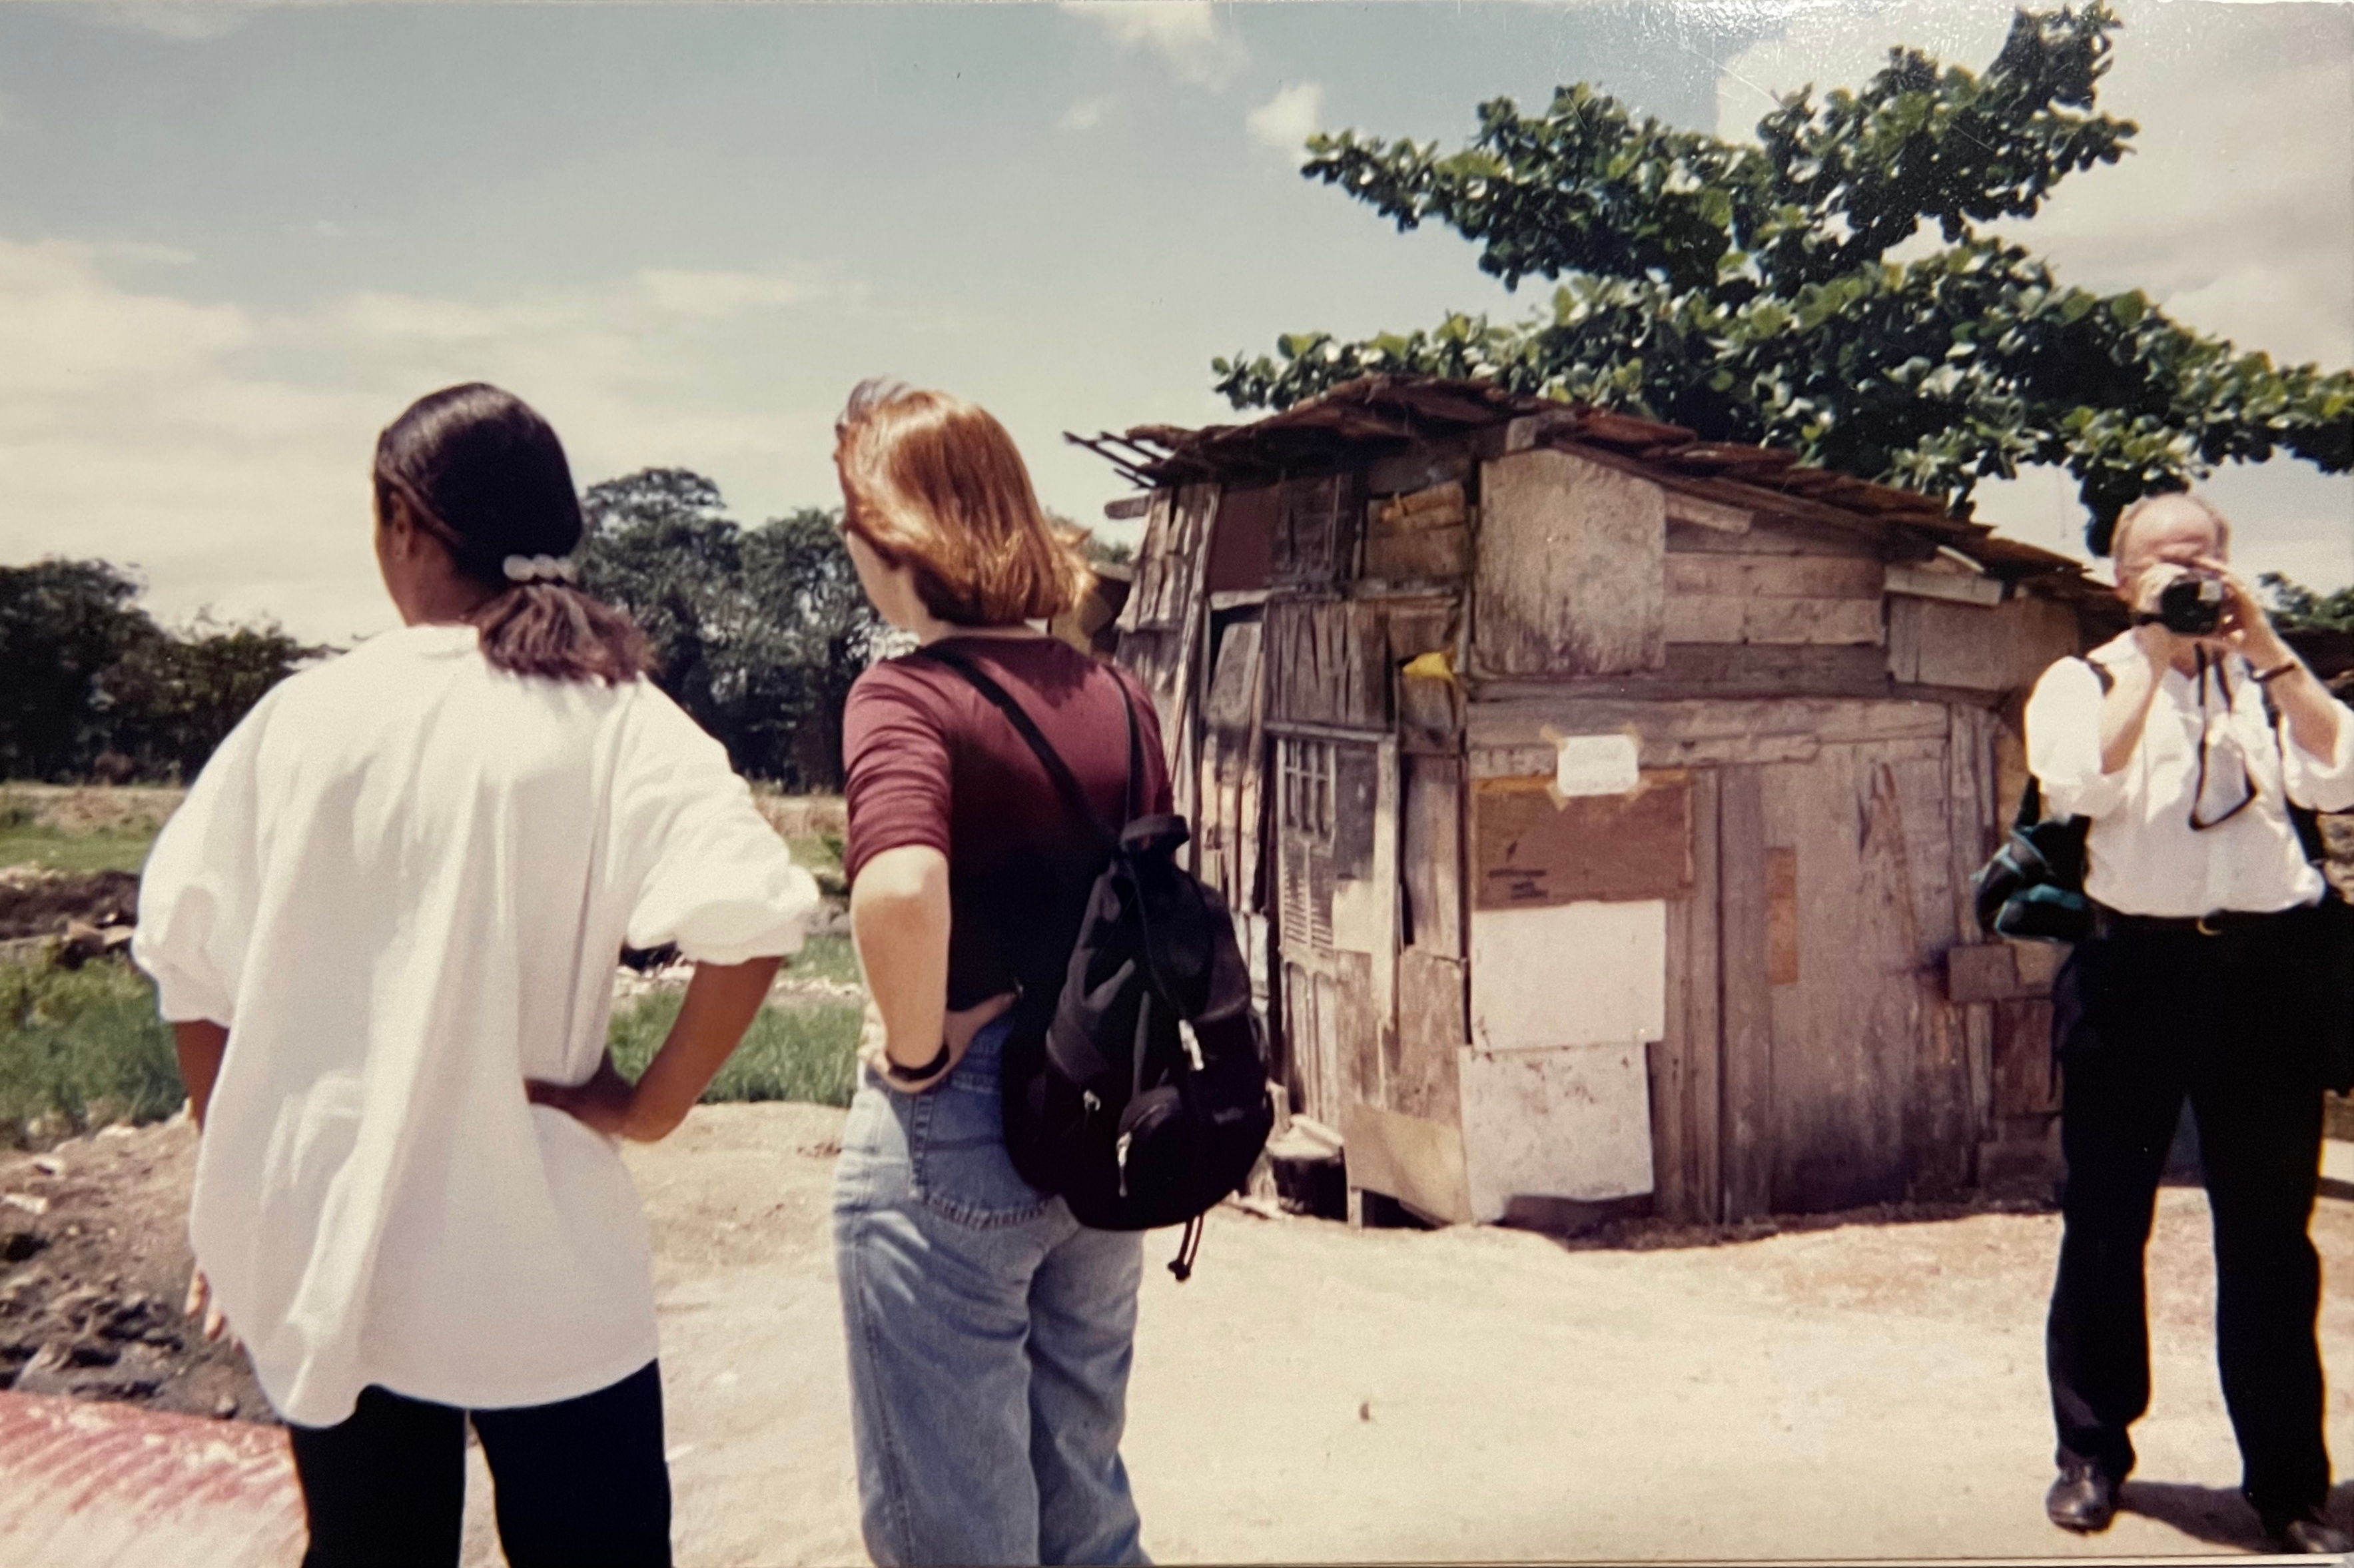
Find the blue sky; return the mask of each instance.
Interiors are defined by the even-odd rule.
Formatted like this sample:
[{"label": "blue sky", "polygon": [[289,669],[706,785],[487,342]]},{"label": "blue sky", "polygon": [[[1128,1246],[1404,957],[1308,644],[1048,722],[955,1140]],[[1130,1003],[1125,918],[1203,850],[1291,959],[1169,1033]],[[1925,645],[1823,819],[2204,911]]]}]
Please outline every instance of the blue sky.
[{"label": "blue sky", "polygon": [[[1487,96],[1541,101],[1557,81],[1588,79],[1670,122],[1740,132],[1786,87],[1859,81],[1900,38],[1981,65],[1999,45],[2008,8],[1953,0],[1925,7],[1630,5],[1626,4],[954,5],[216,5],[0,2],[0,561],[71,552],[137,563],[163,614],[272,615],[305,634],[343,639],[390,623],[366,549],[366,458],[376,430],[422,390],[478,376],[510,386],[556,421],[583,482],[657,462],[709,473],[748,519],[832,499],[829,423],[849,385],[877,371],[953,389],[991,407],[1022,440],[1049,504],[1087,519],[1123,487],[1062,430],[1234,418],[1209,391],[1208,360],[1310,326],[1352,334],[1430,323],[1447,309],[1532,310],[1484,278],[1451,231],[1400,236],[1368,210],[1297,175],[1299,139],[1317,127],[1459,140]],[[2348,364],[2354,345],[2354,9],[2174,4],[2130,6],[2108,104],[2144,121],[2143,154],[2086,176],[2023,231],[2078,282],[2148,288],[2190,321],[2288,359]],[[2354,485],[2274,465],[2223,482],[2246,561],[2329,588],[2354,578]],[[1981,514],[2041,544],[2066,544],[2079,524],[2063,487],[2031,479],[1987,499]]]}]

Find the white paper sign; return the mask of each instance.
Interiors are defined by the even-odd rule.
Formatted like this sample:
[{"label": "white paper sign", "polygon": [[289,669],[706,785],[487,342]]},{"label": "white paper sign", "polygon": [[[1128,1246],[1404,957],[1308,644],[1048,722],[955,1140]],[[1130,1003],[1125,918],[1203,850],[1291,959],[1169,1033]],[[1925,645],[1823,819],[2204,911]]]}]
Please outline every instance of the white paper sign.
[{"label": "white paper sign", "polygon": [[1627,794],[1636,789],[1639,782],[1637,744],[1632,735],[1620,734],[1562,736],[1556,741],[1558,751],[1554,789],[1563,797]]}]

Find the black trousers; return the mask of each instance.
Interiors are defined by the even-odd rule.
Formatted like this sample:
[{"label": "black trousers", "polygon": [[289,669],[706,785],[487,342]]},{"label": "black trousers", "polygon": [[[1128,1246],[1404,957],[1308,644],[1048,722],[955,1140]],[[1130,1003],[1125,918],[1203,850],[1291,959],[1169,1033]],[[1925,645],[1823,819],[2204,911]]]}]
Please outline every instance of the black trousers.
[{"label": "black trousers", "polygon": [[2122,1480],[2136,1460],[2126,1428],[2147,1410],[2150,1393],[2144,1258],[2160,1176],[2186,1097],[2195,1120],[2214,1234],[2219,1369],[2243,1463],[2243,1491],[2267,1518],[2287,1518],[2326,1500],[2331,1476],[2323,1434],[2323,1373],[2317,1341],[2319,1262],[2307,1233],[2317,1188],[2323,1105],[2303,916],[2266,916],[2209,937],[2187,929],[2117,932],[2078,946],[2055,985],[2055,1031],[2062,1066],[2063,1238],[2047,1329],[2047,1359],[2062,1462],[2079,1456]]},{"label": "black trousers", "polygon": [[[515,1568],[669,1568],[671,1506],[657,1363],[651,1363],[627,1379],[585,1396],[545,1405],[470,1413],[493,1479],[498,1532],[506,1559]],[[354,1415],[330,1428],[288,1427],[311,1536],[302,1568],[440,1568],[460,1562],[465,1484],[465,1429],[470,1412],[370,1387],[361,1393]]]}]

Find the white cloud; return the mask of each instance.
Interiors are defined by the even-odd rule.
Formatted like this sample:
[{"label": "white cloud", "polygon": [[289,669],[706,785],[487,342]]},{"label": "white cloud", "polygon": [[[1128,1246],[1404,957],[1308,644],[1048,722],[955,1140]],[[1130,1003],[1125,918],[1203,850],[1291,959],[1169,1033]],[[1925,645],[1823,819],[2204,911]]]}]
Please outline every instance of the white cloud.
[{"label": "white cloud", "polygon": [[1299,156],[1309,135],[1318,129],[1322,113],[1324,90],[1319,82],[1304,81],[1282,87],[1269,101],[1252,110],[1246,117],[1246,126],[1253,139],[1286,155]]},{"label": "white cloud", "polygon": [[1105,28],[1123,49],[1143,48],[1161,55],[1181,80],[1214,89],[1222,88],[1247,61],[1247,53],[1231,29],[1223,7],[1202,0],[1066,0],[1063,9]]},{"label": "white cloud", "polygon": [[1110,96],[1095,96],[1074,101],[1057,121],[1056,129],[1068,132],[1080,132],[1093,130],[1100,125],[1116,102]]},{"label": "white cloud", "polygon": [[773,388],[750,397],[713,368],[777,312],[827,292],[802,277],[648,270],[588,288],[479,302],[367,291],[281,313],[180,299],[140,284],[137,269],[170,252],[0,239],[0,561],[58,553],[100,556],[144,568],[157,613],[180,619],[207,607],[231,618],[277,614],[304,636],[342,639],[391,623],[367,546],[367,467],[374,433],[418,394],[462,380],[492,379],[535,402],[561,430],[582,483],[654,461],[733,472],[822,471],[827,421],[781,407]]},{"label": "white cloud", "polygon": [[734,315],[748,311],[777,309],[812,301],[826,291],[822,286],[798,279],[736,271],[694,271],[651,270],[639,273],[638,283],[656,308],[679,314],[705,317]]},{"label": "white cloud", "polygon": [[135,31],[183,41],[203,41],[223,37],[240,28],[263,8],[260,5],[242,3],[238,0],[80,0],[60,5],[59,9],[80,19],[123,30]]}]

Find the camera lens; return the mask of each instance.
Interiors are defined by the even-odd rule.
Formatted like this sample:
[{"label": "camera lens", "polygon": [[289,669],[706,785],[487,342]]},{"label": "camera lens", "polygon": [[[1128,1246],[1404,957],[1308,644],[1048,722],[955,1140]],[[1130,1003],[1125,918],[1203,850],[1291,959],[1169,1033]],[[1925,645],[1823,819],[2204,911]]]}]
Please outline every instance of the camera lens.
[{"label": "camera lens", "polygon": [[2215,577],[2201,575],[2187,577],[2167,585],[2159,593],[2157,619],[2170,631],[2182,636],[2203,636],[2212,633],[2220,624],[2223,601],[2222,584]]}]

